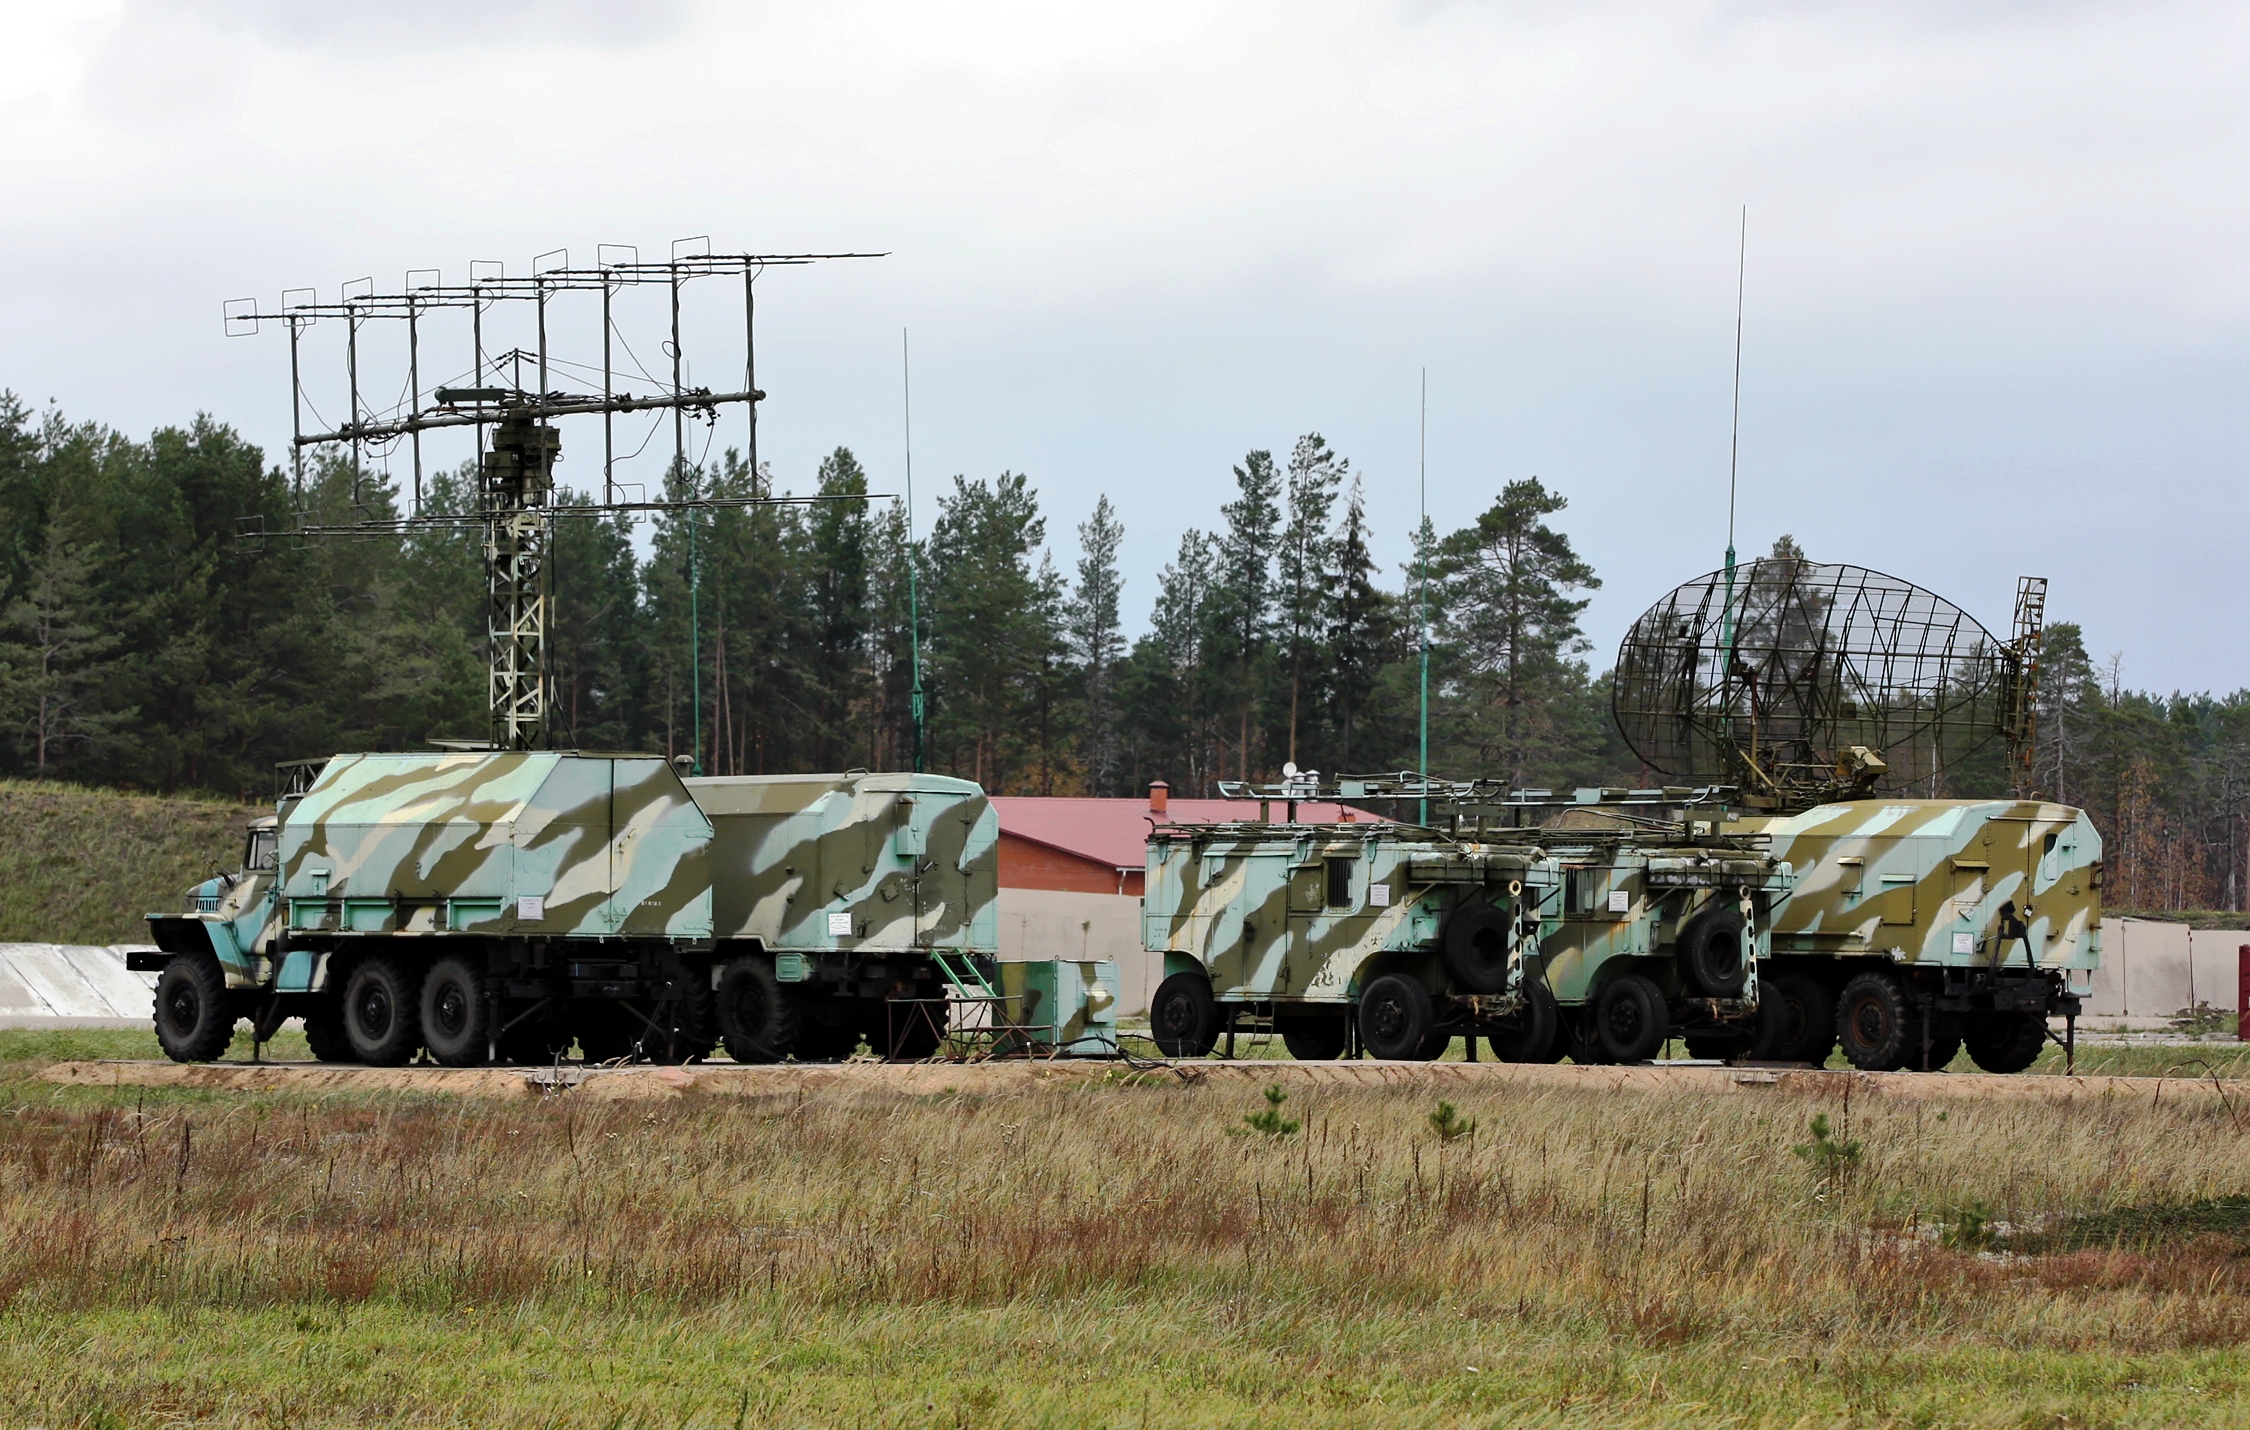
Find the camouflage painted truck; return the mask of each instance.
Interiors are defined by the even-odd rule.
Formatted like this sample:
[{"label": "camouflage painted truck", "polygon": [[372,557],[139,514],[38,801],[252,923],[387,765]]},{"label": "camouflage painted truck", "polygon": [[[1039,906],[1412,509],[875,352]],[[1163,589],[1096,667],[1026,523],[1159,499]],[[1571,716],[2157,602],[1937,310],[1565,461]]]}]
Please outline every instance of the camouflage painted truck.
[{"label": "camouflage painted truck", "polygon": [[1944,1068],[1963,1049],[1986,1072],[2017,1072],[2031,1065],[2048,1039],[2050,1016],[2064,1018],[2066,1049],[2074,1043],[2075,1020],[2100,952],[2101,839],[2079,809],[2041,801],[1877,798],[1837,801],[1794,814],[1742,820],[1730,828],[1762,836],[1798,872],[1796,885],[1773,919],[1770,981],[1786,995],[1791,1023],[1779,1056],[1819,1064],[1838,1048],[1861,1069]]},{"label": "camouflage painted truck", "polygon": [[841,1056],[879,1028],[909,1050],[932,1043],[900,1006],[941,1027],[949,983],[992,954],[997,826],[976,786],[928,777],[844,775],[793,781],[697,781],[708,811],[668,762],[653,756],[451,751],[337,756],[250,831],[244,869],[197,886],[182,913],[150,915],[157,962],[156,1029],[167,1054],[183,1062],[218,1057],[244,1016],[264,1035],[298,1015],[317,1058],[397,1066],[425,1050],[442,1064],[548,1061],[575,1043],[587,1060],[700,1058],[722,1042],[738,1061]]},{"label": "camouflage painted truck", "polygon": [[[1788,870],[1746,837],[1713,832],[1715,820],[1673,824],[1646,819],[1657,803],[1709,803],[1712,791],[1582,791],[1566,797],[1401,776],[1342,780],[1325,789],[1309,775],[1272,789],[1222,785],[1223,794],[1260,800],[1260,818],[1224,824],[1156,826],[1149,837],[1143,909],[1145,946],[1164,957],[1165,977],[1151,1002],[1152,1035],[1167,1056],[1200,1056],[1241,1027],[1275,1030],[1294,1057],[1327,1059],[1360,1052],[1387,1059],[1435,1059],[1455,1037],[1486,1038],[1495,1056],[1508,1061],[1640,1061],[1680,1032],[1716,1051],[1762,1052],[1780,1036],[1775,1003],[1760,998],[1757,970],[1770,911],[1787,887]],[[1427,826],[1376,821],[1301,825],[1293,819],[1296,802],[1329,799],[1436,803],[1438,818]],[[1520,824],[1528,810],[1597,806],[1637,819],[1629,829],[1547,830]]]}]

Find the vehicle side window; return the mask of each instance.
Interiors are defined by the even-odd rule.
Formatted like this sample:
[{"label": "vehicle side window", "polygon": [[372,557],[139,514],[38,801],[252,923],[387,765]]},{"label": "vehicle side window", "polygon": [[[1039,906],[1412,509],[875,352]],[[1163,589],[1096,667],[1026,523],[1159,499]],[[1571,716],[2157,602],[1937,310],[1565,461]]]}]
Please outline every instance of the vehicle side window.
[{"label": "vehicle side window", "polygon": [[1326,877],[1326,902],[1329,907],[1348,907],[1352,902],[1352,869],[1356,860],[1347,857],[1329,858],[1325,861]]},{"label": "vehicle side window", "polygon": [[272,830],[255,830],[250,833],[247,844],[245,862],[247,868],[253,870],[269,870],[276,867],[276,837]]}]

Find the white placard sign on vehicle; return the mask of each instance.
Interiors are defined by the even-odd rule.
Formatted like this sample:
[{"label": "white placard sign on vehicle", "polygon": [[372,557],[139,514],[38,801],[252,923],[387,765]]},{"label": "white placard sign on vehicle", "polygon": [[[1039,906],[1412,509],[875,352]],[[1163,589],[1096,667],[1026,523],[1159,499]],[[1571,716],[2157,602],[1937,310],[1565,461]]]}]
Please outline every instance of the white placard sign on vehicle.
[{"label": "white placard sign on vehicle", "polygon": [[847,911],[829,913],[827,917],[827,933],[833,937],[846,937],[851,935],[853,931],[851,914]]},{"label": "white placard sign on vehicle", "polygon": [[1380,883],[1372,883],[1369,888],[1369,902],[1371,906],[1378,907],[1388,906],[1390,902],[1390,891],[1387,885]]},{"label": "white placard sign on vehicle", "polygon": [[543,920],[544,914],[544,896],[523,895],[517,898],[517,916],[520,920],[531,921]]},{"label": "white placard sign on vehicle", "polygon": [[1625,913],[1630,911],[1630,898],[1629,891],[1621,889],[1609,891],[1608,900],[1608,911],[1614,913]]}]

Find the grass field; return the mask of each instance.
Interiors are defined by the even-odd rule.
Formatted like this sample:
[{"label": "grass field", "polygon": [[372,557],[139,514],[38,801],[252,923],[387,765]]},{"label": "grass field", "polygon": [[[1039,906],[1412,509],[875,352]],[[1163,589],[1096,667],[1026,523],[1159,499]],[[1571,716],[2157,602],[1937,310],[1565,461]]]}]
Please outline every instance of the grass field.
[{"label": "grass field", "polygon": [[1405,1090],[1302,1094],[1277,1109],[1287,1134],[1251,1130],[1260,1098],[1165,1078],[986,1098],[850,1094],[633,1103],[317,1099],[53,1088],[29,1075],[52,1058],[145,1054],[144,1034],[0,1034],[0,1422],[51,1425],[843,1426],[2082,1425],[2250,1424],[2249,1127],[2223,1102],[1852,1104],[1788,1097],[1493,1090],[1462,1098],[1451,1142],[1433,1126],[1434,1096]]},{"label": "grass field", "polygon": [[264,810],[201,798],[132,795],[47,782],[0,781],[0,823],[10,834],[0,845],[0,940],[97,944],[147,941],[145,913],[176,907],[187,888],[216,871],[240,866],[246,820]]}]

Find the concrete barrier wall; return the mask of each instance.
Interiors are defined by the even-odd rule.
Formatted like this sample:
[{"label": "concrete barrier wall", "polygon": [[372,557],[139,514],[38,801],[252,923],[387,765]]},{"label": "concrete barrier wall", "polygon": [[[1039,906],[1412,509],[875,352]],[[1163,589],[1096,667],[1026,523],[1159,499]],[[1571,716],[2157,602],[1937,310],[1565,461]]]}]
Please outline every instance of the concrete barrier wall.
[{"label": "concrete barrier wall", "polygon": [[2191,930],[2184,925],[2112,918],[2103,920],[2102,957],[2085,1010],[2089,1016],[2164,1018],[2200,1002],[2225,1011],[2237,1007],[2238,948],[2250,942],[2250,930]]},{"label": "concrete barrier wall", "polygon": [[110,1027],[144,1029],[152,1026],[154,974],[130,972],[125,965],[126,946],[82,946],[33,943],[0,943],[0,1028]]}]

